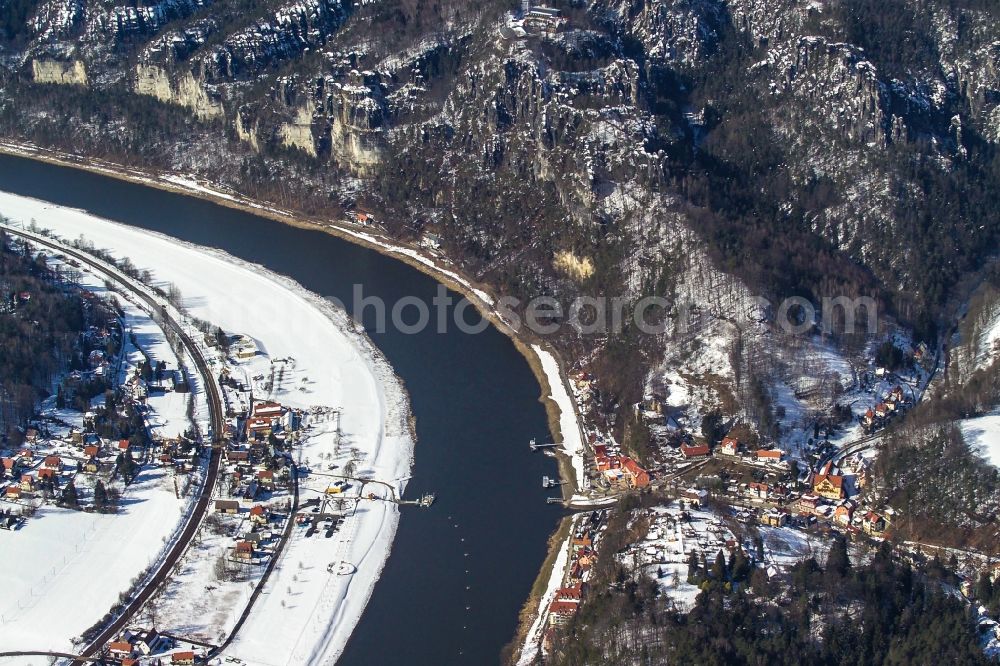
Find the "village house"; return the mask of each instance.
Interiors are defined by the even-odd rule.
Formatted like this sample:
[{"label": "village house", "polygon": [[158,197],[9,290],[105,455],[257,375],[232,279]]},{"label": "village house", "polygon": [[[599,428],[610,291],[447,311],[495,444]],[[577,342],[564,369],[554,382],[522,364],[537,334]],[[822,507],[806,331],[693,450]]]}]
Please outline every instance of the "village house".
[{"label": "village house", "polygon": [[100,467],[99,462],[96,457],[90,457],[83,465],[83,471],[87,473],[95,474],[99,472]]},{"label": "village house", "polygon": [[846,526],[850,525],[854,512],[854,505],[850,502],[844,502],[835,508],[832,521],[839,525]]},{"label": "village house", "polygon": [[556,600],[567,601],[581,601],[585,593],[585,584],[582,582],[578,582],[570,586],[562,587],[557,590],[555,597]]},{"label": "village house", "polygon": [[37,441],[39,434],[37,429],[33,427],[28,427],[25,432],[25,441],[29,443],[34,443]]},{"label": "village house", "polygon": [[680,446],[680,450],[683,457],[687,459],[700,458],[709,456],[711,452],[710,448],[707,444],[691,445],[685,443]]},{"label": "village house", "polygon": [[781,462],[783,455],[783,451],[776,449],[760,449],[755,452],[755,456],[757,460],[765,462]]},{"label": "village house", "polygon": [[627,488],[627,483],[625,475],[622,469],[615,467],[617,468],[607,469],[603,471],[603,477],[606,483],[613,489],[623,489]]},{"label": "village house", "polygon": [[242,540],[236,543],[234,550],[234,559],[248,562],[253,560],[254,556],[254,546],[252,542],[246,540]]},{"label": "village house", "polygon": [[722,440],[720,447],[720,453],[724,455],[733,456],[737,456],[739,451],[739,439],[728,436]]},{"label": "village house", "polygon": [[874,536],[878,536],[885,532],[886,526],[886,522],[883,517],[873,512],[869,511],[862,517],[862,528],[865,533]]},{"label": "village house", "polygon": [[597,470],[603,473],[604,478],[612,487],[629,488],[640,488],[647,487],[650,482],[650,477],[647,471],[640,466],[636,461],[627,456],[608,456],[606,447],[598,444],[595,448],[595,462]]},{"label": "village house", "polygon": [[562,600],[556,599],[551,602],[549,608],[549,615],[548,619],[550,624],[556,626],[561,626],[566,624],[574,617],[578,610],[580,605],[580,600]]},{"label": "village house", "polygon": [[864,425],[870,427],[874,422],[875,417],[875,413],[870,407],[865,413],[863,417],[863,421]]},{"label": "village house", "polygon": [[22,495],[22,490],[20,485],[12,484],[6,488],[5,495],[8,500],[15,501],[21,499]]},{"label": "village house", "polygon": [[765,526],[776,527],[782,527],[788,523],[788,514],[780,511],[770,511],[761,515],[760,519],[760,523]]},{"label": "village house", "polygon": [[794,509],[801,515],[807,516],[814,515],[820,503],[820,498],[814,495],[806,494],[800,497],[794,504]]},{"label": "village house", "polygon": [[138,651],[147,656],[157,651],[162,641],[161,635],[154,629],[151,629],[144,633],[141,638],[137,641],[135,646]]},{"label": "village house", "polygon": [[570,578],[574,580],[586,580],[593,565],[594,561],[594,555],[588,552],[586,553],[581,553],[577,559],[572,564],[570,572]]},{"label": "village house", "polygon": [[707,490],[694,488],[693,487],[685,490],[680,493],[680,497],[685,500],[690,504],[697,507],[703,506],[707,500],[708,496]]},{"label": "village house", "polygon": [[245,450],[226,450],[226,459],[231,462],[249,462],[249,452]]},{"label": "village house", "polygon": [[238,514],[240,505],[237,500],[228,500],[220,499],[215,501],[215,506],[216,512],[231,514]]},{"label": "village house", "polygon": [[271,419],[258,417],[252,417],[247,420],[247,439],[254,439],[259,438],[263,439],[269,437],[272,432],[272,424]]},{"label": "village house", "polygon": [[259,418],[274,419],[280,418],[284,413],[284,408],[280,404],[273,402],[267,401],[256,404],[253,408],[252,416]]},{"label": "village house", "polygon": [[5,457],[0,462],[2,464],[2,468],[0,468],[0,476],[8,475],[14,477],[16,473],[16,462],[13,458]]},{"label": "village house", "polygon": [[255,357],[258,350],[255,342],[251,339],[242,335],[236,335],[231,338],[230,350],[235,357],[240,360],[247,360]]},{"label": "village house", "polygon": [[22,474],[20,481],[20,487],[23,493],[30,493],[34,492],[35,488],[35,477],[30,474]]},{"label": "village house", "polygon": [[264,507],[260,505],[254,505],[249,512],[250,521],[256,524],[266,525],[268,521],[267,513]]},{"label": "village house", "polygon": [[121,659],[131,657],[134,648],[130,642],[121,640],[111,642],[108,647],[109,654],[114,658]]},{"label": "village house", "polygon": [[179,651],[173,653],[171,656],[171,664],[175,666],[193,666],[195,658],[193,651]]},{"label": "village house", "polygon": [[96,458],[99,454],[99,447],[95,445],[84,446],[83,452],[84,458]]},{"label": "village house", "polygon": [[274,485],[274,473],[270,470],[260,470],[257,474],[257,481],[262,488],[269,490],[273,489]]},{"label": "village house", "polygon": [[814,494],[827,499],[839,500],[844,498],[845,492],[843,485],[843,477],[832,472],[832,462],[827,462],[822,471],[814,476],[812,488]]},{"label": "village house", "polygon": [[117,446],[118,451],[123,453],[129,449],[130,443],[128,439],[119,439]]},{"label": "village house", "polygon": [[748,495],[752,498],[763,500],[768,499],[769,493],[769,487],[767,483],[750,482],[748,489]]},{"label": "village house", "polygon": [[885,418],[888,413],[888,408],[884,402],[881,402],[876,405],[874,412],[877,418]]},{"label": "village house", "polygon": [[625,476],[628,486],[632,488],[644,488],[649,486],[650,482],[650,477],[647,471],[642,468],[636,461],[628,457],[623,457],[622,470]]},{"label": "village house", "polygon": [[57,471],[61,469],[62,463],[62,459],[58,456],[52,455],[45,458],[43,462],[43,469],[53,470]]},{"label": "village house", "polygon": [[129,377],[125,384],[124,392],[126,397],[134,402],[141,404],[145,403],[148,396],[148,388],[146,383],[138,373]]}]

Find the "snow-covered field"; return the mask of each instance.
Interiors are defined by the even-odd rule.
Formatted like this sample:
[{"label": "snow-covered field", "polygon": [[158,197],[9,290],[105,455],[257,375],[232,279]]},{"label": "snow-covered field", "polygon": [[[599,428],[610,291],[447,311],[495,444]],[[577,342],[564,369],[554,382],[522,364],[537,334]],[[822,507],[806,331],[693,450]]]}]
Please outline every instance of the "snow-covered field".
[{"label": "snow-covered field", "polygon": [[[389,482],[401,493],[412,462],[413,449],[405,391],[382,356],[342,313],[290,280],[217,251],[96,218],[86,213],[0,192],[0,212],[18,221],[34,220],[65,239],[84,237],[120,257],[129,257],[136,266],[151,270],[157,283],[174,283],[183,295],[186,308],[193,316],[253,338],[270,359],[294,359],[296,371],[268,396],[290,406],[308,410],[316,406],[338,410],[342,435],[358,453],[357,474]],[[243,629],[227,653],[254,664],[330,663],[339,655],[364,608],[387,557],[399,518],[398,507],[388,502],[366,502],[332,539],[292,538],[272,578]],[[317,460],[336,451],[336,434],[330,430],[314,433],[303,443],[302,457]],[[352,576],[326,572],[328,563],[340,560],[348,561],[356,568]],[[298,574],[300,561],[310,570],[307,582]],[[203,585],[190,593],[203,594]],[[119,547],[110,539],[107,548]]]},{"label": "snow-covered field", "polygon": [[[0,646],[7,650],[19,649],[73,651],[72,639],[100,620],[139,577],[164,554],[191,505],[194,486],[185,481],[181,498],[177,497],[173,478],[169,471],[158,467],[144,469],[125,493],[123,507],[117,515],[86,513],[45,505],[20,531],[3,534],[4,565],[0,569],[0,585],[6,591],[0,602]],[[153,430],[170,437],[187,429],[187,395],[194,395],[197,417],[205,417],[204,396],[195,383],[192,394],[171,393],[150,397],[148,420]],[[120,298],[126,327],[134,332],[142,348],[155,361],[164,360],[176,369],[178,360],[161,329],[136,305]],[[43,412],[80,428],[83,416],[70,410],[57,410],[50,405]],[[143,354],[126,340],[125,353],[127,361],[120,370],[122,376],[133,371]],[[106,291],[102,278],[83,272],[79,282],[88,289],[102,294]],[[81,479],[77,485],[86,493],[86,479]]]},{"label": "snow-covered field", "polygon": [[147,468],[129,488],[124,508],[116,515],[86,513],[46,506],[19,531],[2,535],[3,565],[0,569],[0,586],[4,591],[0,604],[0,645],[5,650],[19,649],[73,651],[71,640],[95,623],[118,601],[119,594],[129,588],[133,580],[158,558],[184,511],[188,498],[176,499],[169,472],[161,468]]},{"label": "snow-covered field", "polygon": [[963,420],[959,423],[964,439],[971,449],[976,451],[994,466],[1000,467],[1000,411],[995,411],[984,416]]}]

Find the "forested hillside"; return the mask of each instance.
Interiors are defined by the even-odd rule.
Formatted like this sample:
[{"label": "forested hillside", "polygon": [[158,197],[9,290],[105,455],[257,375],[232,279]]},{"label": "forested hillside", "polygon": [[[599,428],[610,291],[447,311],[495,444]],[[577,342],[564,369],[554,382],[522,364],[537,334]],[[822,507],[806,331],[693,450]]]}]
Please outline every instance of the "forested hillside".
[{"label": "forested hillside", "polygon": [[54,275],[42,257],[26,252],[23,244],[14,242],[0,231],[0,431],[6,439],[18,428],[24,428],[38,402],[52,393],[54,380],[60,373],[72,368],[83,369],[85,361],[79,354],[78,338],[86,327],[85,303],[79,292],[65,289],[59,276]]},{"label": "forested hillside", "polygon": [[[776,298],[871,295],[924,340],[932,342],[957,282],[980,267],[997,241],[1000,167],[997,152],[1000,94],[995,3],[961,0],[908,0],[848,2],[713,0],[662,3],[606,0],[554,2],[566,20],[554,31],[510,32],[511,2],[413,2],[164,0],[119,5],[72,0],[4,2],[0,131],[6,136],[130,163],[194,173],[282,206],[336,216],[357,207],[373,211],[392,234],[408,240],[432,230],[471,276],[515,296],[610,294],[636,299],[658,291],[680,302],[679,284],[691,283],[693,262],[706,261],[735,281],[732,288]],[[602,376],[612,395],[637,400],[651,367],[662,357],[662,342],[642,343],[627,329],[616,338],[578,341],[568,334],[560,344],[623,369],[624,378]],[[560,255],[592,268],[580,274],[563,270]]]},{"label": "forested hillside", "polygon": [[739,564],[740,553],[727,559],[722,555],[702,575],[701,591],[691,612],[678,612],[655,580],[635,579],[627,569],[612,562],[628,513],[614,515],[606,537],[613,543],[590,586],[594,592],[572,622],[555,638],[554,663],[566,665],[691,663],[736,665],[741,664],[991,664],[981,651],[976,624],[966,603],[954,595],[957,578],[937,559],[922,559],[915,565],[899,557],[885,541],[867,564],[852,562],[845,541],[837,539],[823,563],[809,557],[793,567],[788,576],[770,579],[763,569]]}]

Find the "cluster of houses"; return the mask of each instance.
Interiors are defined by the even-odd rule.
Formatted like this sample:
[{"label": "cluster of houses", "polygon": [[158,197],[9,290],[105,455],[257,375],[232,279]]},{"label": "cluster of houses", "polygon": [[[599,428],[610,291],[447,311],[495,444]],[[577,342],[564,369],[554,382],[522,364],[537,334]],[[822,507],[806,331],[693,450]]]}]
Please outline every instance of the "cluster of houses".
[{"label": "cluster of houses", "polygon": [[217,514],[237,516],[248,522],[249,528],[241,534],[231,551],[231,559],[236,562],[256,564],[262,562],[272,546],[279,538],[281,526],[287,518],[287,513],[275,512],[273,508],[257,502],[291,481],[291,471],[279,449],[297,426],[299,415],[293,410],[274,401],[260,401],[253,404],[241,423],[236,419],[229,434],[237,436],[228,440],[224,454],[226,465],[224,476],[228,498],[215,499],[215,510]]},{"label": "cluster of houses", "polygon": [[[784,461],[784,452],[775,448],[758,449],[751,451],[744,450],[738,438],[731,434],[723,438],[714,453],[720,456],[780,466]],[[684,442],[679,446],[680,456],[686,460],[705,458],[713,455],[712,447],[704,442],[696,442],[692,443]]]},{"label": "cluster of houses", "polygon": [[166,652],[175,648],[174,639],[160,634],[155,628],[147,630],[126,630],[114,640],[107,644],[102,660],[105,663],[114,663],[123,666],[138,666],[142,664],[169,664],[173,666],[192,666],[196,663],[197,657],[194,651],[189,649],[178,649],[168,654]]},{"label": "cluster of houses", "polygon": [[593,447],[595,454],[595,467],[608,487],[616,490],[639,489],[648,487],[651,479],[649,473],[638,464],[634,459],[619,452],[609,452],[609,445],[600,444]]},{"label": "cluster of houses", "polygon": [[[51,492],[58,488],[63,476],[63,459],[57,455],[38,455],[35,449],[29,446],[21,449],[11,456],[0,459],[0,481],[4,481],[3,496],[6,501],[17,503],[35,498],[39,494]],[[39,444],[34,434],[29,434],[29,445]]]},{"label": "cluster of houses", "polygon": [[272,492],[280,485],[286,484],[290,479],[290,470],[279,449],[284,446],[288,436],[297,426],[299,415],[294,411],[273,401],[263,401],[252,405],[241,426],[238,420],[229,426],[231,435],[238,435],[227,443],[225,458],[229,466],[227,472],[229,496],[253,501],[263,494]]},{"label": "cluster of houses", "polygon": [[[888,516],[892,513],[880,514],[869,510],[861,511],[857,501],[846,496],[845,476],[834,471],[832,463],[828,462],[820,471],[812,475],[811,484],[811,492],[804,493],[782,506],[776,506],[762,513],[759,519],[761,524],[776,527],[780,527],[793,522],[809,522],[818,518],[850,531],[859,530],[872,536],[882,536],[889,525]],[[855,476],[855,484],[859,484],[859,477]],[[761,499],[776,499],[764,495]]]},{"label": "cluster of houses", "polygon": [[230,560],[244,564],[261,564],[268,555],[280,537],[281,529],[287,517],[287,511],[283,513],[275,511],[272,507],[260,504],[254,504],[245,510],[239,500],[225,499],[216,499],[215,504],[216,513],[239,517],[247,522],[247,526],[238,537],[230,553]]},{"label": "cluster of houses", "polygon": [[584,516],[580,516],[574,523],[569,545],[570,553],[568,568],[564,573],[563,584],[556,591],[554,598],[549,603],[547,616],[548,628],[545,635],[545,641],[550,640],[554,629],[567,623],[574,617],[585,597],[587,592],[591,569],[596,558],[595,544],[606,512],[598,510]]},{"label": "cluster of houses", "polygon": [[865,429],[869,431],[875,430],[885,424],[886,421],[904,408],[906,403],[903,390],[901,386],[897,385],[884,396],[882,400],[873,407],[868,409],[861,418],[861,422]]}]

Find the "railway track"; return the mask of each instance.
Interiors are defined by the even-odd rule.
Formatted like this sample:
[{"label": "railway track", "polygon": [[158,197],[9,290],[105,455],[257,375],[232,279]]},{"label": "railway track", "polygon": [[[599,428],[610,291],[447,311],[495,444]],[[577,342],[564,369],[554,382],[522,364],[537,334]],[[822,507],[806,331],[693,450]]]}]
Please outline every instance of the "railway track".
[{"label": "railway track", "polygon": [[221,462],[221,435],[224,431],[224,410],[219,388],[208,364],[197,345],[171,313],[165,300],[160,300],[149,294],[142,284],[107,263],[41,235],[5,225],[0,225],[5,232],[64,255],[90,267],[106,278],[124,287],[148,306],[151,313],[158,313],[166,326],[175,333],[191,357],[200,375],[207,392],[210,420],[211,456],[204,484],[194,507],[182,532],[161,562],[156,571],[139,591],[132,595],[123,611],[96,636],[79,655],[58,655],[73,659],[73,664],[82,664],[95,659],[105,645],[122,631],[167,578],[170,571],[184,553],[197,530],[209,506],[213,489],[217,480]]}]

